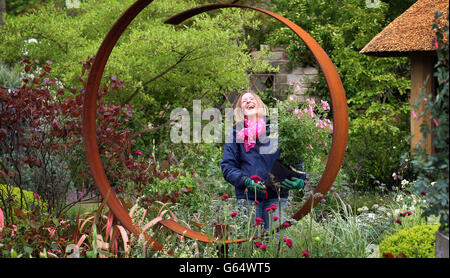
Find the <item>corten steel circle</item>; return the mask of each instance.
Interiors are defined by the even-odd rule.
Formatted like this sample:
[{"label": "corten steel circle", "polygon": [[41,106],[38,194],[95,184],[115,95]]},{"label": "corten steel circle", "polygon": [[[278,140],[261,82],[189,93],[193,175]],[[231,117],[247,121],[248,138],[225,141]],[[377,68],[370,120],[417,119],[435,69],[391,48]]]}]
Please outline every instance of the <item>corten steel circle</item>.
[{"label": "corten steel circle", "polygon": [[[165,22],[169,24],[178,24],[191,17],[207,11],[223,8],[241,8],[250,9],[264,13],[278,20],[287,26],[305,43],[316,59],[323,73],[329,89],[333,111],[334,128],[332,144],[325,170],[314,192],[325,195],[331,187],[338,173],[342,163],[347,145],[348,133],[348,108],[343,85],[336,69],[329,57],[321,47],[306,31],[287,19],[281,16],[263,9],[239,5],[218,3],[199,7],[188,10],[172,17]],[[111,52],[120,36],[131,22],[146,6],[154,0],[138,0],[123,14],[113,26],[102,43],[97,53],[88,78],[85,95],[83,111],[83,136],[88,162],[97,187],[104,198],[111,188],[107,178],[100,157],[96,139],[95,124],[97,93],[104,68]],[[120,222],[131,232],[136,235],[140,235],[139,228],[135,226],[126,210],[121,204],[115,194],[111,192],[107,202],[108,206]],[[203,242],[214,242],[214,239],[185,227],[172,220],[161,220],[161,224],[178,233]],[[310,199],[291,217],[298,220],[310,212],[311,208],[318,204],[321,198],[315,198],[312,204]],[[149,236],[145,235],[148,241],[152,243],[155,250],[162,250],[162,246]],[[228,240],[222,243],[230,243],[246,241],[250,239],[241,239],[232,241]]]}]

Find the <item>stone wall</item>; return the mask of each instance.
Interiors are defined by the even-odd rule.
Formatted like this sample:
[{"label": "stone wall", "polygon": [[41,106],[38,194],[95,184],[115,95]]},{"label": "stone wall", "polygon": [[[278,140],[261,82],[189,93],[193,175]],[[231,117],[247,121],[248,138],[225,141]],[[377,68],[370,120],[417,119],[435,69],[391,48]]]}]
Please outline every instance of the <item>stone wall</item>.
[{"label": "stone wall", "polygon": [[[301,97],[310,87],[310,81],[316,81],[318,77],[318,70],[313,67],[308,67],[292,66],[292,64],[289,60],[286,52],[285,47],[281,46],[268,48],[270,46],[261,45],[261,50],[269,50],[269,55],[263,59],[266,60],[274,67],[279,67],[279,72],[253,74],[250,78],[250,87],[256,91],[261,91],[267,88],[272,88],[275,96],[282,97],[286,97],[286,91],[290,86],[290,84],[294,84],[297,82],[300,86],[300,90],[296,94],[296,96]],[[261,55],[261,51],[252,51],[252,57],[256,58]]]}]

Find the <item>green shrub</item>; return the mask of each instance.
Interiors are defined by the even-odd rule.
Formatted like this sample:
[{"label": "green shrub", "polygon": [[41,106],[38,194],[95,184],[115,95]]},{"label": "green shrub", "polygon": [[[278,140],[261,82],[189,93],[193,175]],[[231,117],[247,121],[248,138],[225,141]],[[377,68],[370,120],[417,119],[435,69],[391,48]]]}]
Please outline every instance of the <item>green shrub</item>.
[{"label": "green shrub", "polygon": [[[13,210],[17,208],[25,211],[31,211],[37,204],[37,202],[32,191],[22,190],[23,194],[21,198],[20,188],[9,185],[0,184],[0,207],[5,214],[5,220],[9,222],[11,220],[14,224]],[[47,203],[40,203],[42,209],[47,209]],[[40,200],[43,199],[38,195]],[[22,203],[20,202],[22,197]]]},{"label": "green shrub", "polygon": [[[8,201],[9,197],[12,197],[12,204],[11,208],[17,208],[22,209],[27,207],[26,203],[27,204],[30,205],[34,203],[35,202],[33,194],[33,191],[23,190],[22,203],[22,208],[21,205],[21,196],[20,189],[17,187],[0,184],[0,200],[8,202],[8,206],[11,202]],[[4,204],[0,204],[2,207],[3,205]]]},{"label": "green shrub", "polygon": [[403,253],[408,258],[435,258],[435,234],[438,229],[439,225],[429,225],[425,224],[423,225],[419,225],[408,229],[404,229],[392,235],[387,237],[380,243],[379,248],[381,257],[385,253],[390,253],[396,256]]}]

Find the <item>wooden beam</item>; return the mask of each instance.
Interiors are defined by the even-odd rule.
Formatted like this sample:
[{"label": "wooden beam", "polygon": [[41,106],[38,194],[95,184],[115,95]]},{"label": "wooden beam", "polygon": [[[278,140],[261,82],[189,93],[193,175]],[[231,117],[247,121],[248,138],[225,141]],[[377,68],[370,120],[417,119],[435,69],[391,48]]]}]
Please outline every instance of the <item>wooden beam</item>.
[{"label": "wooden beam", "polygon": [[[424,55],[420,53],[411,54],[411,92],[409,102],[411,107],[419,96],[422,88],[428,77],[428,81],[425,86],[426,95],[432,95],[433,98],[435,94],[435,81],[433,75],[434,67],[436,60],[436,56]],[[426,115],[419,120],[416,118],[426,109],[422,103],[418,110],[415,110],[416,115],[412,112],[410,117],[411,139],[411,150],[413,150],[424,138],[420,130],[420,125],[425,122],[432,129],[430,114]],[[423,146],[426,150],[427,155],[433,153],[432,138],[430,134],[426,139]]]}]

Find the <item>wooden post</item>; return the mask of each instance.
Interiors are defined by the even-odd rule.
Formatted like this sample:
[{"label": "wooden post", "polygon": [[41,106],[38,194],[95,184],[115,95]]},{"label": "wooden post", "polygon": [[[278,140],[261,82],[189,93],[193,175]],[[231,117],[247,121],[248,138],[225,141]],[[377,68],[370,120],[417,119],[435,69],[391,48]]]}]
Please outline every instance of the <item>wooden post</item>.
[{"label": "wooden post", "polygon": [[[419,96],[424,83],[428,77],[428,81],[425,87],[426,95],[432,95],[434,98],[435,84],[433,74],[436,57],[434,56],[421,53],[413,53],[411,56],[411,93],[409,101],[411,107]],[[425,122],[432,129],[431,120],[428,114],[426,115],[419,120],[416,118],[425,110],[424,105],[421,105],[418,110],[414,110],[416,115],[412,112],[410,117],[411,139],[411,151],[415,148],[423,138],[423,136],[420,130],[420,125]],[[432,137],[430,134],[426,139],[424,149],[426,145],[426,153],[430,155],[433,151],[432,141]]]}]

